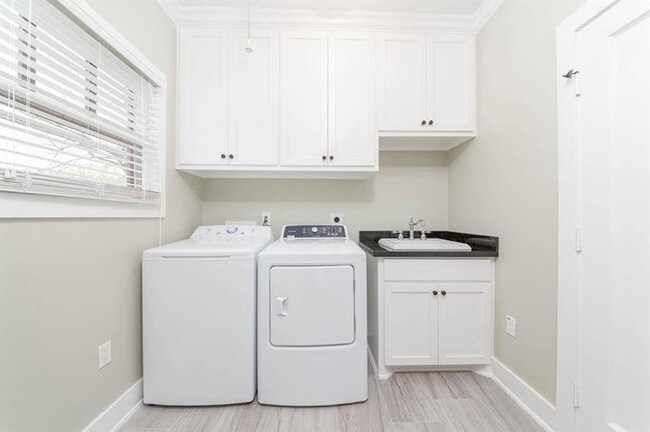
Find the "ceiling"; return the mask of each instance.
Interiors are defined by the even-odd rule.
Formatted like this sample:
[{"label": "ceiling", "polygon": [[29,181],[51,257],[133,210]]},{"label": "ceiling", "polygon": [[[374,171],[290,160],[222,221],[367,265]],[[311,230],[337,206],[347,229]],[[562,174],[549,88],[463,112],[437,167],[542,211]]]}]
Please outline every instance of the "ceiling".
[{"label": "ceiling", "polygon": [[[251,7],[260,8],[332,10],[350,10],[413,13],[451,14],[460,15],[473,15],[483,2],[492,0],[251,0]],[[243,7],[247,6],[247,0],[175,0],[182,7]]]}]

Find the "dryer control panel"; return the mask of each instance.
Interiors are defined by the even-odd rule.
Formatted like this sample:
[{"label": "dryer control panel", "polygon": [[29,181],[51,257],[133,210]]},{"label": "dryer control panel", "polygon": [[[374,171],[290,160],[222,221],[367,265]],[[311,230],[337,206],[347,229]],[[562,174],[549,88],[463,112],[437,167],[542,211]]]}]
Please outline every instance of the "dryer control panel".
[{"label": "dryer control panel", "polygon": [[288,225],[284,226],[282,236],[283,239],[318,238],[341,239],[347,238],[347,231],[345,225],[334,225],[328,224],[326,225]]}]

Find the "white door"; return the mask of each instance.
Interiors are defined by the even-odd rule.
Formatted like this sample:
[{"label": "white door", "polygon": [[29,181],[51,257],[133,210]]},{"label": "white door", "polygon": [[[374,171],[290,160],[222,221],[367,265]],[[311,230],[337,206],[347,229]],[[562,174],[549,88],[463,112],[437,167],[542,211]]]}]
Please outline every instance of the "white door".
[{"label": "white door", "polygon": [[230,99],[229,106],[229,150],[228,155],[231,165],[276,165],[278,161],[279,145],[279,32],[271,31],[255,30],[250,40],[251,53],[247,52],[247,32],[242,30],[231,33],[229,64]]},{"label": "white door", "polygon": [[491,317],[490,284],[482,283],[456,283],[452,284],[439,284],[438,332],[439,342],[438,360],[440,365],[475,364],[485,364],[490,363],[490,346],[491,340],[490,329],[492,325]]},{"label": "white door", "polygon": [[437,330],[439,289],[433,284],[411,283],[386,283],[385,335],[385,361],[387,365],[437,365],[438,341],[438,334]]},{"label": "white door", "polygon": [[426,38],[421,34],[398,34],[380,35],[378,45],[379,72],[378,83],[379,115],[379,130],[384,131],[426,131]]},{"label": "white door", "polygon": [[227,163],[228,145],[227,41],[227,31],[200,29],[182,29],[179,38],[179,101],[178,105],[179,121],[179,163],[201,165]]},{"label": "white door", "polygon": [[327,36],[326,32],[308,31],[297,31],[281,33],[280,71],[281,137],[281,164],[287,166],[316,166],[327,165]]},{"label": "white door", "polygon": [[650,432],[650,126],[650,3],[646,1],[621,0],[582,28],[576,35],[579,74],[572,80],[578,80],[576,91],[582,95],[578,98],[580,138],[579,202],[583,231],[583,250],[580,254],[579,303],[578,381],[580,392],[580,407],[577,412],[578,429],[582,432]]},{"label": "white door", "polygon": [[375,58],[376,40],[374,34],[364,33],[330,33],[329,38],[329,84],[328,88],[329,100],[328,112],[329,136],[329,149],[328,160],[330,165],[351,166],[374,166],[377,155],[378,141],[376,118]]},{"label": "white door", "polygon": [[429,36],[427,40],[427,130],[436,131],[468,132],[474,130],[476,108],[474,104],[476,75],[475,69],[474,36]]},{"label": "white door", "polygon": [[351,265],[344,266],[276,266],[270,270],[270,336],[271,344],[277,346],[321,346],[351,344],[355,339],[354,296],[354,271]]}]

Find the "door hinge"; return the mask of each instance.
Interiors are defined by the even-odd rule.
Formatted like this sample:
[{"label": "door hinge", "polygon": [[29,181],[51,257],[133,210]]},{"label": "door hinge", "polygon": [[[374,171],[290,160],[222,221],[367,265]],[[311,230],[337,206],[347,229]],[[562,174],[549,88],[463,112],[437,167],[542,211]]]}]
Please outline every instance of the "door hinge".
[{"label": "door hinge", "polygon": [[576,381],[573,384],[573,404],[574,408],[579,408],[580,404],[580,392],[579,385]]},{"label": "door hinge", "polygon": [[576,228],[575,231],[575,251],[579,253],[583,251],[583,229],[581,228]]}]

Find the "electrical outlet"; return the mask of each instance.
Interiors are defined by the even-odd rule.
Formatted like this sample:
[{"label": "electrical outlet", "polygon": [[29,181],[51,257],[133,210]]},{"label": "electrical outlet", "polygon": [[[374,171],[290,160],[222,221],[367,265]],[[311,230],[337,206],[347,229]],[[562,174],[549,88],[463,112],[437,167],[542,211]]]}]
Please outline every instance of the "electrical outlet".
[{"label": "electrical outlet", "polygon": [[510,315],[506,315],[506,333],[511,336],[511,337],[516,338],[516,319]]},{"label": "electrical outlet", "polygon": [[333,224],[343,224],[343,213],[331,213],[330,216],[330,223]]},{"label": "electrical outlet", "polygon": [[262,215],[262,226],[270,226],[271,224],[271,213],[269,212],[263,212]]},{"label": "electrical outlet", "polygon": [[107,365],[111,362],[111,341],[109,340],[103,344],[98,347],[98,369],[101,369]]}]

